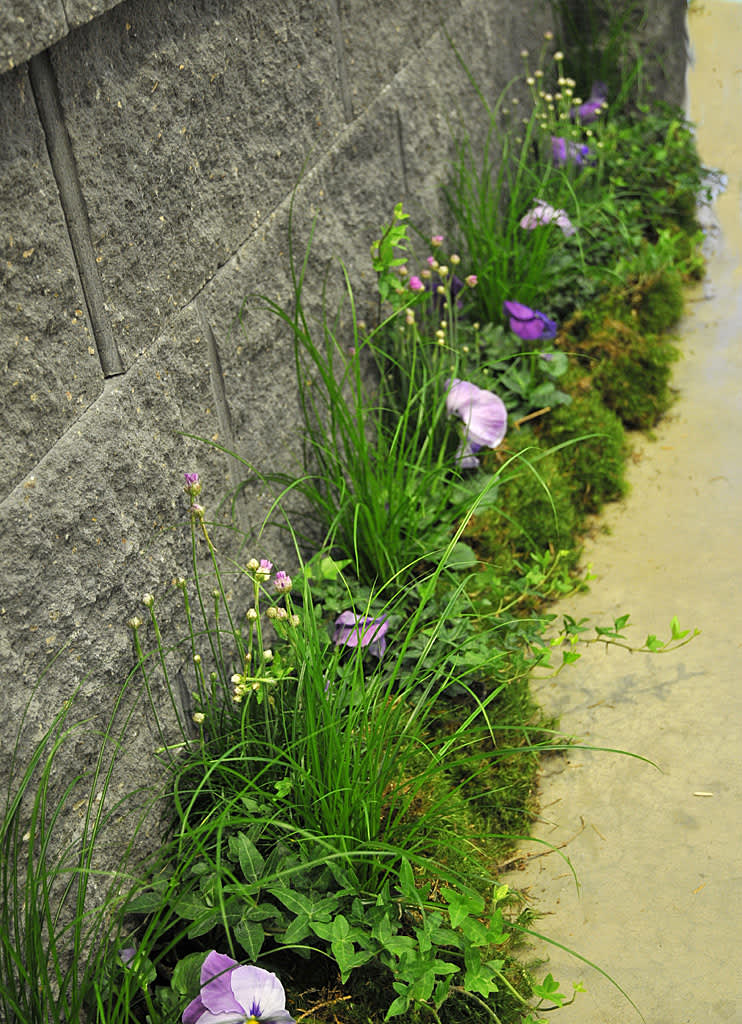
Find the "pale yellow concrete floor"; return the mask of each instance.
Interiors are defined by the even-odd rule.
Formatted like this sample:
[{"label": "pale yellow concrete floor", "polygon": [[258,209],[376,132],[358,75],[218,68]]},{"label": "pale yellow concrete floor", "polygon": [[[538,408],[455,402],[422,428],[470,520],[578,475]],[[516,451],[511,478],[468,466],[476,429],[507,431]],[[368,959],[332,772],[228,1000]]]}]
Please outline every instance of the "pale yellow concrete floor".
[{"label": "pale yellow concrete floor", "polygon": [[[715,206],[723,234],[709,267],[708,280],[690,303],[682,331],[683,358],[673,373],[681,397],[652,442],[642,441],[630,473],[631,495],[603,516],[610,533],[597,535],[586,548],[596,576],[589,593],[567,600],[558,610],[606,624],[616,615],[630,611],[639,642],[648,632],[665,635],[672,614],[703,634],[676,655],[653,656],[594,648],[561,676],[537,684],[543,704],[561,713],[562,729],[592,745],[630,750],[654,760],[659,768],[613,754],[574,750],[566,760],[547,764],[541,787],[542,813],[536,834],[556,845],[576,836],[564,849],[580,879],[579,893],[565,862],[555,853],[532,859],[526,869],[503,879],[528,892],[544,915],[537,928],[598,964],[627,991],[649,1024],[742,1023],[742,19],[742,3],[708,0],[691,12],[689,23],[695,63],[688,76],[690,118],[696,122],[702,160],[728,173],[728,189]],[[547,1016],[560,1024],[626,1024],[641,1018],[604,977],[559,950],[550,949],[548,967],[567,990],[579,979],[588,987],[569,1008]]]}]

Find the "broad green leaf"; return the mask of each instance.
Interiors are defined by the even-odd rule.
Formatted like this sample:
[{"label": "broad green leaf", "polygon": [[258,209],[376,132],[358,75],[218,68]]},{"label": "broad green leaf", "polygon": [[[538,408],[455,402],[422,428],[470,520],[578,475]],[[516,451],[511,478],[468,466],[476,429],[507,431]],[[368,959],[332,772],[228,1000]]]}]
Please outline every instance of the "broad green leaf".
[{"label": "broad green leaf", "polygon": [[249,920],[243,918],[234,929],[234,933],[237,940],[252,962],[256,961],[259,955],[265,939],[265,933],[263,927],[259,922]]},{"label": "broad green leaf", "polygon": [[264,859],[254,844],[245,833],[241,832],[234,836],[230,837],[229,844],[230,855],[238,860],[245,879],[249,882],[258,882],[264,875]]}]

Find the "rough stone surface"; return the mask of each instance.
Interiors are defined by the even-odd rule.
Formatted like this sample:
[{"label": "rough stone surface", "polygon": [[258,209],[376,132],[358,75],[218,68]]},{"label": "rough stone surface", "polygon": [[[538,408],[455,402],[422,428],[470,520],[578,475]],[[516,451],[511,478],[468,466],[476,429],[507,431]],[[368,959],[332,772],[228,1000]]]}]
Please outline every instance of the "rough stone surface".
[{"label": "rough stone surface", "polygon": [[20,64],[65,36],[71,30],[117,5],[121,0],[4,0],[0,12],[0,73]]},{"label": "rough stone surface", "polygon": [[0,498],[7,495],[64,432],[78,419],[102,389],[103,379],[88,327],[86,309],[57,192],[25,67],[0,76],[0,264],[0,377],[4,399],[0,405],[0,433],[4,440],[0,453]]},{"label": "rough stone surface", "polygon": [[337,95],[334,50],[325,5],[257,3],[216,6],[204,0],[173,4],[165,0],[130,0],[60,43],[52,52],[66,118],[91,223],[91,230],[115,337],[126,366],[176,311],[193,297],[281,200],[300,174],[305,161],[314,162],[330,144],[344,121]]},{"label": "rough stone surface", "polygon": [[[337,259],[347,267],[362,317],[375,317],[369,247],[401,199],[424,233],[446,227],[440,188],[452,150],[451,125],[482,136],[481,104],[464,69],[453,57],[440,20],[489,100],[520,70],[519,49],[538,45],[551,22],[548,4],[460,0],[423,17],[416,2],[365,4],[359,0],[222,2],[206,0],[126,0],[63,37],[49,52],[108,316],[126,371],[103,382],[84,312],[75,262],[24,67],[0,77],[0,167],[4,201],[0,225],[4,281],[0,345],[4,369],[5,449],[16,461],[2,465],[8,492],[0,505],[0,559],[4,572],[0,619],[0,649],[10,684],[0,693],[0,714],[15,722],[41,676],[23,725],[20,755],[44,732],[57,708],[79,687],[78,713],[93,722],[76,736],[74,755],[59,758],[59,777],[95,760],[99,726],[105,723],[135,658],[127,619],[146,616],[140,597],[150,591],[173,641],[183,635],[173,578],[189,569],[190,533],[181,473],[196,470],[204,481],[203,499],[220,551],[239,559],[262,556],[289,566],[293,551],[284,534],[261,531],[273,495],[264,475],[301,467],[301,429],[290,332],[261,306],[257,292],[287,304],[292,297],[287,267],[289,208],[295,186],[294,241],[299,261],[318,215],[305,296],[310,315],[316,316],[325,271],[330,305],[343,296]],[[139,679],[133,681],[121,713],[131,711],[118,789],[133,781],[156,787],[160,775],[153,751],[163,741]],[[166,738],[179,735],[174,711],[159,679],[153,695]],[[175,658],[176,710],[188,711],[190,683]],[[67,24],[111,5],[65,3]],[[39,32],[56,8],[39,6]],[[230,581],[238,608],[243,596],[237,579]],[[0,751],[0,772],[8,773],[8,749]],[[237,502],[215,506],[238,488]],[[44,29],[44,46],[60,27]],[[45,676],[48,660],[68,644]]]}]

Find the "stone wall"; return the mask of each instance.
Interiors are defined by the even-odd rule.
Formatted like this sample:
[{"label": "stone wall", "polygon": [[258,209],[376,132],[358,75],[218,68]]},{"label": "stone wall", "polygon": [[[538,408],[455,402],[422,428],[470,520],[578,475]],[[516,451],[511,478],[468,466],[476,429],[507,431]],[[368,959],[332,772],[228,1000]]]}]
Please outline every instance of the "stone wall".
[{"label": "stone wall", "polygon": [[[184,470],[200,472],[209,509],[247,474],[209,441],[236,452],[261,471],[298,468],[301,438],[290,338],[249,298],[242,324],[236,322],[245,297],[258,291],[288,302],[287,221],[294,187],[296,245],[305,246],[312,217],[319,213],[311,271],[317,284],[329,260],[344,260],[363,305],[372,293],[368,247],[400,198],[426,232],[446,225],[439,187],[452,151],[450,125],[464,124],[475,138],[484,128],[479,100],[447,42],[449,34],[491,100],[521,68],[520,49],[538,49],[552,16],[547,0],[453,0],[421,6],[414,0],[74,0],[5,0],[0,18],[0,142],[0,357],[2,381],[0,654],[6,671],[0,710],[12,737],[33,690],[21,751],[39,737],[62,702],[78,691],[80,714],[104,723],[134,658],[127,619],[139,612],[143,592],[154,593],[164,622],[173,619],[178,597],[170,581],[189,567],[190,534],[181,481]],[[160,741],[151,715],[136,712],[138,691],[132,695],[119,789],[157,777],[153,751]],[[253,474],[235,506],[235,521],[248,539],[239,556],[291,557],[277,537],[257,539],[270,498]],[[70,759],[60,756],[60,778],[92,761],[100,741],[93,725],[79,732]],[[6,744],[0,763],[5,778],[13,747]]]}]

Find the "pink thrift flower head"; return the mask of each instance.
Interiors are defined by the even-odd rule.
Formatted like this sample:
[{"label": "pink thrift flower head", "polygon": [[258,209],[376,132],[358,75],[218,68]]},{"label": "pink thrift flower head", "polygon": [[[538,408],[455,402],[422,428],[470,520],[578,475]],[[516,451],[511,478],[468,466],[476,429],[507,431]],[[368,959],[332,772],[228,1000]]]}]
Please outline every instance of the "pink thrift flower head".
[{"label": "pink thrift flower head", "polygon": [[457,465],[461,468],[474,468],[480,463],[475,454],[483,448],[495,449],[502,442],[507,431],[507,410],[502,400],[496,395],[469,382],[453,378],[449,383],[449,389],[446,401],[447,414],[459,416],[464,425],[464,438],[457,453]]},{"label": "pink thrift flower head", "polygon": [[367,647],[370,653],[379,658],[383,657],[386,647],[386,634],[388,630],[388,622],[385,616],[375,618],[368,616],[360,616],[351,611],[344,611],[336,618],[333,641],[337,646],[358,647]]},{"label": "pink thrift flower head", "polygon": [[527,230],[533,230],[539,226],[549,224],[553,222],[561,229],[566,238],[575,234],[576,230],[569,220],[568,216],[564,210],[554,208],[542,200],[536,198],[534,207],[521,219],[520,226]]},{"label": "pink thrift flower head", "polygon": [[187,1006],[182,1015],[182,1024],[242,1024],[246,1022],[270,1024],[297,1024],[285,1008],[285,992],[276,975],[259,967],[241,965],[225,954],[211,951],[204,960],[200,973],[201,990],[198,996]]},{"label": "pink thrift flower head", "polygon": [[264,581],[268,580],[273,568],[272,562],[266,559],[261,559],[257,568],[255,571],[255,578],[259,581]]},{"label": "pink thrift flower head", "polygon": [[414,275],[409,278],[409,286],[410,290],[416,293],[421,292],[425,290],[425,286],[422,280],[418,276]]},{"label": "pink thrift flower head", "polygon": [[434,247],[440,247],[444,240],[444,236],[440,235],[435,235],[431,237],[431,242]]},{"label": "pink thrift flower head", "polygon": [[185,482],[184,491],[194,500],[200,493],[202,489],[198,473],[191,473],[185,472],[184,477]]},{"label": "pink thrift flower head", "polygon": [[478,279],[475,274],[471,274],[465,278],[465,282],[468,287],[473,288],[477,285]]},{"label": "pink thrift flower head", "polygon": [[276,590],[282,593],[289,592],[292,588],[292,579],[284,570],[278,570],[275,575],[273,582]]}]

